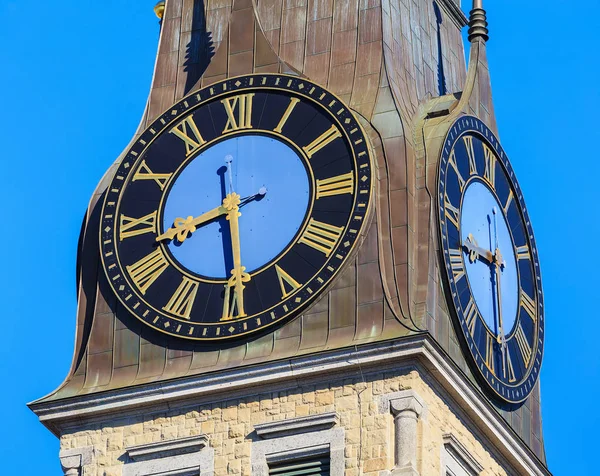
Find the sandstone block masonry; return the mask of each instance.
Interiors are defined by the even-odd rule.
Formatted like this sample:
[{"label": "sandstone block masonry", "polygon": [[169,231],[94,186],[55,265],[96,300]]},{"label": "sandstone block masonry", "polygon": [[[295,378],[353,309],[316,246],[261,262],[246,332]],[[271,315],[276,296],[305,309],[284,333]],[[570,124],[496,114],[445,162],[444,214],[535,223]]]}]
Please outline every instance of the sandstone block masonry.
[{"label": "sandstone block masonry", "polygon": [[[336,429],[342,429],[344,441],[343,462],[345,476],[379,475],[381,471],[392,471],[395,466],[396,444],[394,414],[386,406],[386,397],[410,389],[419,397],[419,413],[416,429],[416,470],[421,475],[439,476],[442,472],[442,457],[445,440],[449,435],[458,442],[482,468],[482,475],[507,475],[499,463],[497,452],[486,443],[485,435],[465,424],[458,411],[423,379],[418,370],[407,372],[389,372],[370,375],[363,379],[333,380],[327,384],[303,385],[283,391],[255,394],[240,398],[199,405],[176,411],[134,416],[87,426],[61,436],[60,442],[63,453],[82,448],[92,448],[92,455],[82,467],[83,476],[123,476],[127,464],[133,464],[127,448],[151,443],[164,442],[199,435],[207,435],[207,444],[214,452],[214,475],[219,476],[234,474],[252,475],[252,445],[261,439],[255,430],[255,425],[327,413],[337,414]],[[303,434],[307,446],[311,446],[311,432]]]}]

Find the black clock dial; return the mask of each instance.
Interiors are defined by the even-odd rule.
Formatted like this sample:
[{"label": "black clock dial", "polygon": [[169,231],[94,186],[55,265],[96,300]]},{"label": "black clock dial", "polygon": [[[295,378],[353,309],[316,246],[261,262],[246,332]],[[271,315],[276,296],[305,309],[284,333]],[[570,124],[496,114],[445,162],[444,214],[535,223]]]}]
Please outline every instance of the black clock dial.
[{"label": "black clock dial", "polygon": [[538,256],[533,232],[521,191],[507,157],[495,135],[477,118],[465,116],[456,121],[445,140],[440,164],[438,197],[441,244],[446,280],[457,319],[459,333],[478,373],[497,396],[509,402],[522,402],[533,389],[539,375],[543,351],[544,333],[543,297]]},{"label": "black clock dial", "polygon": [[250,75],[220,82],[187,97],[165,112],[144,132],[124,157],[107,191],[103,209],[100,242],[104,267],[111,285],[121,302],[140,320],[162,332],[191,339],[227,339],[254,332],[297,315],[332,281],[351,253],[368,216],[372,185],[371,162],[367,140],[350,110],[339,99],[307,80],[284,75]]}]

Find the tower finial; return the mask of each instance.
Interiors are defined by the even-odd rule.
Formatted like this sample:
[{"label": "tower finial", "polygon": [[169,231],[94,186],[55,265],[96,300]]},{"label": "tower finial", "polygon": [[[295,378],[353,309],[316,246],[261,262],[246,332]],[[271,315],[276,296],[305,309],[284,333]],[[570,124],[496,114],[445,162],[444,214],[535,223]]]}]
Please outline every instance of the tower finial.
[{"label": "tower finial", "polygon": [[486,16],[486,12],[483,8],[483,0],[473,0],[473,8],[470,13],[468,36],[469,43],[481,38],[485,43],[489,38],[488,33],[489,33],[487,20]]},{"label": "tower finial", "polygon": [[161,21],[164,15],[165,6],[165,2],[164,0],[160,0],[154,7],[154,11],[157,17],[158,17]]}]

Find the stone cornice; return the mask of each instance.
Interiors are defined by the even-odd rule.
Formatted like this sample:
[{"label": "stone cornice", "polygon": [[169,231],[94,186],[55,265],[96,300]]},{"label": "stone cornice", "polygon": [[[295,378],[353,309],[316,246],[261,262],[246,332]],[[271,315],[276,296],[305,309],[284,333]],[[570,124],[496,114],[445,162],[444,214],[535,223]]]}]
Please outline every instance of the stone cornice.
[{"label": "stone cornice", "polygon": [[463,12],[460,7],[456,2],[456,0],[436,0],[436,1],[448,15],[460,30],[461,29],[468,24],[468,20],[466,16]]},{"label": "stone cornice", "polygon": [[273,422],[254,425],[257,435],[264,439],[273,438],[311,431],[319,431],[332,428],[338,421],[338,416],[336,412],[329,412],[327,413],[319,414]]},{"label": "stone cornice", "polygon": [[145,444],[128,447],[126,450],[131,459],[137,461],[155,457],[157,455],[166,456],[164,455],[183,454],[198,451],[208,445],[208,437],[204,434],[195,436],[173,440],[169,440]]},{"label": "stone cornice", "polygon": [[70,428],[81,428],[83,424],[136,415],[179,409],[224,399],[253,395],[276,389],[300,387],[308,382],[329,381],[336,375],[346,377],[355,372],[363,375],[390,369],[420,370],[452,397],[458,410],[465,413],[473,424],[499,451],[505,459],[521,473],[536,475],[547,475],[551,474],[501,417],[487,398],[468,379],[428,333],[396,340],[348,348],[265,364],[240,368],[187,378],[94,394],[56,401],[30,404],[30,408],[38,415],[42,423],[57,435]]}]

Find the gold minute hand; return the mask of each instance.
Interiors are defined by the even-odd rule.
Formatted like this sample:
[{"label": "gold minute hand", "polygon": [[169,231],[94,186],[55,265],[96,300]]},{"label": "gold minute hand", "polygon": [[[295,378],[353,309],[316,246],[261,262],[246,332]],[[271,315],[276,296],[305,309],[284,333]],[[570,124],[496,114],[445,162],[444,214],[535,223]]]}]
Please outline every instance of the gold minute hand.
[{"label": "gold minute hand", "polygon": [[501,348],[502,360],[503,375],[506,376],[506,339],[503,326],[502,308],[501,285],[501,266],[503,266],[502,256],[498,248],[496,249],[494,266],[495,270],[496,292],[498,315],[498,328],[499,334],[497,337],[497,341]]},{"label": "gold minute hand", "polygon": [[157,242],[167,239],[171,240],[176,237],[178,241],[182,243],[191,233],[195,232],[198,226],[215,219],[229,212],[224,205],[222,205],[212,210],[205,213],[195,218],[190,216],[185,219],[179,217],[174,220],[174,226],[165,231],[166,232],[156,238]]},{"label": "gold minute hand", "polygon": [[230,203],[235,203],[235,207],[228,211],[227,218],[230,228],[232,248],[233,262],[234,267],[231,272],[232,275],[225,286],[225,291],[222,321],[245,317],[246,315],[244,307],[244,283],[250,282],[251,276],[245,272],[246,268],[241,263],[241,253],[239,227],[239,218],[241,214],[238,206],[239,202],[239,195],[233,193],[227,196],[232,198]]}]

